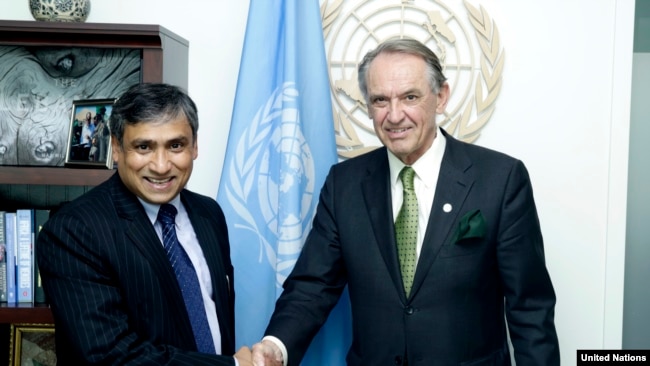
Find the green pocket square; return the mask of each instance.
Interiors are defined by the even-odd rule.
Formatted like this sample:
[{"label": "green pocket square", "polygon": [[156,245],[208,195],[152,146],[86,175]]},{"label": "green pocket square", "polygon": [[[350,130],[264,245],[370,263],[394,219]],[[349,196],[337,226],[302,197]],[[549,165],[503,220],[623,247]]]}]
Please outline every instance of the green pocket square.
[{"label": "green pocket square", "polygon": [[452,242],[457,243],[463,240],[473,238],[484,238],[486,231],[486,225],[485,220],[480,210],[476,209],[465,214],[461,219],[458,225],[458,229],[454,235]]}]

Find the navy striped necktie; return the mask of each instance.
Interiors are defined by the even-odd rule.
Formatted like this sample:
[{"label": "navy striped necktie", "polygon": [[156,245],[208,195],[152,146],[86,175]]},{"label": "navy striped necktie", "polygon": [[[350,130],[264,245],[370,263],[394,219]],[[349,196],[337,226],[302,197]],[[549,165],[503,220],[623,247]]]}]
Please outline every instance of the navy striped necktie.
[{"label": "navy striped necktie", "polygon": [[206,314],[197,274],[188,255],[179,242],[176,234],[175,225],[176,208],[170,204],[163,204],[160,208],[157,220],[162,224],[163,242],[165,250],[176,275],[178,283],[181,289],[186,309],[190,320],[194,335],[197,348],[199,352],[215,354],[215,348]]}]

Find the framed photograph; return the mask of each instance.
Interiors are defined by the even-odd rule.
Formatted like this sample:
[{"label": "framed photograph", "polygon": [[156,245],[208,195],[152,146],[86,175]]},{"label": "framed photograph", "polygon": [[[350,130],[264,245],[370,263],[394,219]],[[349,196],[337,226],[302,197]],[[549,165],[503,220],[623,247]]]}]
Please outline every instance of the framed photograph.
[{"label": "framed photograph", "polygon": [[11,324],[10,347],[10,355],[9,366],[33,365],[54,366],[56,365],[55,341],[54,337],[55,331],[54,325],[50,324]]},{"label": "framed photograph", "polygon": [[93,167],[113,169],[113,162],[111,154],[110,133],[108,127],[108,122],[112,109],[113,103],[115,99],[96,99],[92,100],[73,100],[72,114],[70,123],[65,163],[65,166]]}]

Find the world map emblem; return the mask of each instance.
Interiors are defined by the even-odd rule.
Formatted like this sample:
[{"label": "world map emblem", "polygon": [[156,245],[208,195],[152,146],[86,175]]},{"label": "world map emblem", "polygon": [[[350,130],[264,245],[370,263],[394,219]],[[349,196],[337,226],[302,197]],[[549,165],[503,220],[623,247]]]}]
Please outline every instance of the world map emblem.
[{"label": "world map emblem", "polygon": [[329,70],[334,119],[334,126],[339,157],[350,158],[374,149],[380,146],[367,113],[367,107],[357,84],[357,66],[364,55],[384,40],[397,37],[408,37],[416,39],[430,47],[439,58],[451,89],[450,99],[446,111],[437,121],[439,126],[458,139],[471,143],[476,141],[495,110],[497,97],[500,93],[505,54],[501,45],[498,29],[490,15],[482,6],[477,7],[468,2],[425,0],[372,0],[360,1],[322,0],[321,11]]},{"label": "world map emblem", "polygon": [[[226,194],[229,203],[242,221],[235,227],[254,233],[259,241],[259,262],[265,260],[276,272],[276,285],[281,286],[293,267],[309,229],[315,208],[313,201],[315,186],[314,162],[311,150],[302,133],[298,108],[299,92],[293,82],[286,82],[271,94],[265,104],[261,106],[237,143],[237,153],[229,172]],[[273,242],[269,242],[267,238],[272,238]]]}]

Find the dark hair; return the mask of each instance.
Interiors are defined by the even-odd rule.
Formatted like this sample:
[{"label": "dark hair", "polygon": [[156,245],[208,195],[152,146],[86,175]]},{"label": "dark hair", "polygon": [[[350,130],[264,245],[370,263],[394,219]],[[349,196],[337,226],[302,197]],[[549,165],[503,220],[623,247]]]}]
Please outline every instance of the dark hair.
[{"label": "dark hair", "polygon": [[427,66],[427,72],[430,85],[433,92],[437,94],[447,80],[442,71],[442,67],[438,58],[432,50],[422,43],[416,40],[408,38],[392,38],[378,45],[375,49],[368,52],[364,57],[358,68],[358,84],[366,102],[368,104],[367,78],[367,73],[370,65],[377,56],[384,53],[400,53],[418,56],[424,60]]},{"label": "dark hair", "polygon": [[132,125],[140,123],[157,122],[166,122],[184,115],[189,122],[195,143],[199,125],[197,108],[195,104],[185,91],[176,86],[159,83],[144,83],[132,86],[114,102],[109,121],[109,130],[122,146],[125,125]]}]

